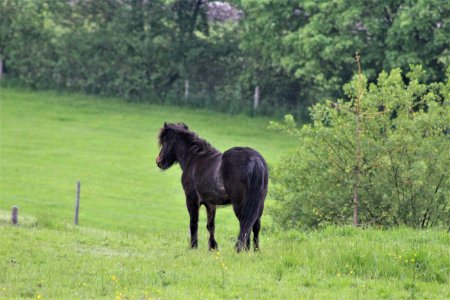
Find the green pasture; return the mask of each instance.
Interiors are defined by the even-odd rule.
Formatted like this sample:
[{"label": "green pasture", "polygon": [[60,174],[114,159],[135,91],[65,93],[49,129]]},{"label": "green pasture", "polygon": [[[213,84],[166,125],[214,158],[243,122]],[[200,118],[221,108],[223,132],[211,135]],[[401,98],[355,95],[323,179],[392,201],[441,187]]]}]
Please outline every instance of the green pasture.
[{"label": "green pasture", "polygon": [[[0,298],[115,299],[387,299],[448,299],[450,295],[450,235],[443,229],[420,231],[403,228],[384,230],[372,228],[331,227],[321,231],[299,232],[278,232],[267,214],[263,218],[260,253],[235,254],[233,247],[238,228],[231,207],[219,209],[216,218],[216,236],[220,252],[208,252],[205,212],[201,212],[199,228],[199,250],[188,250],[188,214],[185,207],[178,165],[165,172],[158,171],[155,161],[158,150],[156,136],[164,121],[182,121],[221,151],[234,146],[250,146],[261,152],[271,166],[275,165],[283,153],[296,146],[290,138],[268,130],[268,119],[225,115],[203,110],[193,110],[137,103],[126,103],[121,100],[51,92],[35,92],[1,87],[0,119]],[[81,181],[80,227],[72,226],[77,179]],[[18,205],[20,226],[9,226],[10,208]]]},{"label": "green pasture", "polygon": [[[32,213],[45,222],[59,225],[72,221],[74,205],[76,181],[81,180],[81,203],[80,224],[84,226],[138,233],[148,233],[163,230],[185,230],[188,222],[183,193],[180,182],[180,168],[176,166],[165,172],[161,172],[154,163],[158,153],[157,136],[164,122],[182,121],[217,148],[222,151],[234,146],[249,146],[258,149],[270,164],[274,164],[282,153],[294,145],[289,139],[267,129],[268,119],[250,118],[242,116],[232,116],[205,111],[185,110],[177,108],[131,103],[127,104],[119,100],[98,98],[76,95],[26,92],[4,89],[1,93],[1,156],[0,160],[1,174],[1,209],[9,208],[13,205],[18,205],[23,213]],[[218,211],[217,228],[230,227],[234,219],[230,208]]]}]

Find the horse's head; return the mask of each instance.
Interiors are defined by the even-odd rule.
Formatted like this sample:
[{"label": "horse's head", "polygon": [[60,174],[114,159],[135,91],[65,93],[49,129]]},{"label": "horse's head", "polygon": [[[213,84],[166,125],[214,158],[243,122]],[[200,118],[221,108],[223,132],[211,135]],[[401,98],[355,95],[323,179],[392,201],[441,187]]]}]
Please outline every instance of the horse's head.
[{"label": "horse's head", "polygon": [[170,168],[173,164],[177,162],[176,150],[177,138],[177,131],[182,130],[187,130],[188,128],[184,123],[174,124],[170,124],[164,123],[164,127],[161,128],[158,140],[161,149],[156,159],[156,163],[159,168],[163,170]]}]

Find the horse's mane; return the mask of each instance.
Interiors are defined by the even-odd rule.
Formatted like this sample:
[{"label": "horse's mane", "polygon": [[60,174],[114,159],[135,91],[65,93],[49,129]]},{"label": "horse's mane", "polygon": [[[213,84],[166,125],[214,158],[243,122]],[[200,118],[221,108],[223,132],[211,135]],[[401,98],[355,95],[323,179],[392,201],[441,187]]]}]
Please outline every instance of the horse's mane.
[{"label": "horse's mane", "polygon": [[159,145],[161,146],[163,139],[167,139],[167,140],[175,138],[175,136],[179,136],[188,143],[188,146],[191,151],[198,154],[201,153],[215,153],[220,151],[216,149],[205,140],[201,138],[194,132],[189,130],[187,126],[183,123],[174,123],[172,124],[165,124],[163,128],[161,128],[158,138]]}]

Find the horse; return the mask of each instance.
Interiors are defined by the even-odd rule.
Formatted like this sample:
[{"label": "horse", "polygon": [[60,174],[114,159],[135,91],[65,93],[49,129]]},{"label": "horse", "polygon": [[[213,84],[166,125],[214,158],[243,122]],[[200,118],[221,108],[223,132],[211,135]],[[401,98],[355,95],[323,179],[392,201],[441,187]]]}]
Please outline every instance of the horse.
[{"label": "horse", "polygon": [[181,182],[185,193],[187,209],[190,217],[190,249],[198,248],[198,241],[197,237],[199,209],[202,204],[206,207],[207,217],[207,229],[210,235],[208,244],[210,252],[219,248],[214,236],[216,207],[231,204],[240,225],[240,231],[235,246],[237,252],[250,250],[250,234],[253,229],[253,245],[255,251],[259,250],[259,234],[263,210],[268,187],[268,168],[265,160],[256,150],[246,147],[234,147],[222,153],[192,131],[183,123],[164,124],[159,133],[158,140],[160,151],[156,159],[157,166],[162,170],[166,170],[177,162],[182,170]]}]

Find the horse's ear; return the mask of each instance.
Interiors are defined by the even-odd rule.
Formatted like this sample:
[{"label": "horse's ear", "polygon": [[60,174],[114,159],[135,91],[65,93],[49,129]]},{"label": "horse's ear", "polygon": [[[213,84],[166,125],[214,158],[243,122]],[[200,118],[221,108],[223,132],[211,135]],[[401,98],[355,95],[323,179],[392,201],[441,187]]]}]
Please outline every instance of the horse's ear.
[{"label": "horse's ear", "polygon": [[164,128],[167,128],[167,122],[164,122]]},{"label": "horse's ear", "polygon": [[184,123],[182,122],[181,124],[183,127],[184,128],[187,130],[188,130],[188,126]]}]

